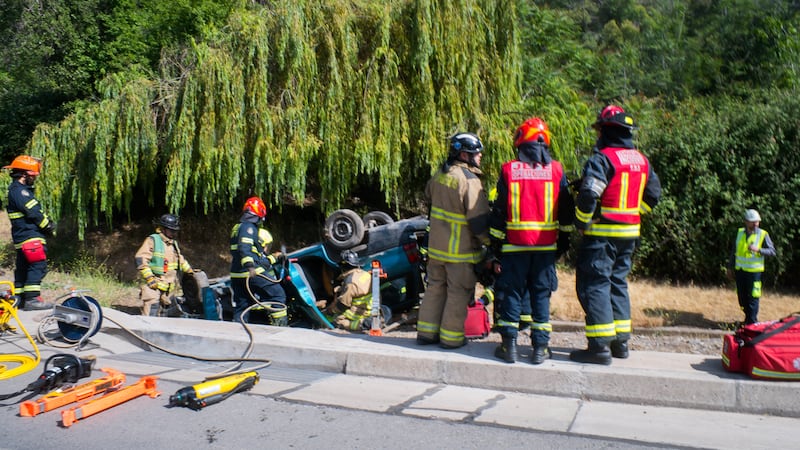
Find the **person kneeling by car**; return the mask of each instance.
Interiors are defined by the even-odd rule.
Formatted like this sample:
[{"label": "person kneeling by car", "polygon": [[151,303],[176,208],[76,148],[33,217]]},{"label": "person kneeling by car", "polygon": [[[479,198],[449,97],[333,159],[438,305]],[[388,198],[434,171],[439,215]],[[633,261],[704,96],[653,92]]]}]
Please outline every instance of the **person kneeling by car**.
[{"label": "person kneeling by car", "polygon": [[324,312],[331,322],[339,328],[352,331],[364,330],[371,327],[372,295],[372,274],[362,268],[357,253],[350,250],[346,250],[341,253],[341,261],[342,273],[338,278],[339,284],[334,290],[335,300]]}]

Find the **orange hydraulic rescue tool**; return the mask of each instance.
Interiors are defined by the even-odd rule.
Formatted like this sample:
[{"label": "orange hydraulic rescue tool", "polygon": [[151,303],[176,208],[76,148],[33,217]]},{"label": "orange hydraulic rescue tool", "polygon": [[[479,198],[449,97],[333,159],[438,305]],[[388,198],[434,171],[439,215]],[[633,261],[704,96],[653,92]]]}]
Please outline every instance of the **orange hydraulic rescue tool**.
[{"label": "orange hydraulic rescue tool", "polygon": [[102,368],[108,375],[104,377],[76,386],[66,389],[59,389],[51,392],[34,401],[26,401],[20,404],[20,416],[27,417],[32,417],[38,414],[50,411],[68,404],[82,400],[101,393],[112,391],[117,388],[125,382],[125,374],[109,368]]},{"label": "orange hydraulic rescue tool", "polygon": [[[387,278],[387,274],[382,270],[380,261],[374,259],[371,264],[372,270],[372,276],[371,319],[371,328],[368,335],[375,336],[382,336],[382,331],[380,323],[381,307],[381,296],[380,294],[381,278]],[[385,318],[387,321],[391,318]]]},{"label": "orange hydraulic rescue tool", "polygon": [[154,376],[144,376],[136,383],[78,406],[62,411],[62,423],[64,427],[68,427],[77,421],[120,404],[137,397],[146,394],[152,398],[157,398],[160,394],[156,389],[156,381],[158,377]]}]

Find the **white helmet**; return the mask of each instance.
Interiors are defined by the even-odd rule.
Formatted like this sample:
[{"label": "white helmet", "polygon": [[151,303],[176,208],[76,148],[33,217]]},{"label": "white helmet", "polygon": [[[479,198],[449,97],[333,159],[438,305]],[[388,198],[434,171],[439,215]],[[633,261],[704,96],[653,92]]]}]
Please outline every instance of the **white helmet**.
[{"label": "white helmet", "polygon": [[745,212],[744,216],[744,220],[747,222],[760,222],[761,218],[758,212],[754,209],[747,209]]}]

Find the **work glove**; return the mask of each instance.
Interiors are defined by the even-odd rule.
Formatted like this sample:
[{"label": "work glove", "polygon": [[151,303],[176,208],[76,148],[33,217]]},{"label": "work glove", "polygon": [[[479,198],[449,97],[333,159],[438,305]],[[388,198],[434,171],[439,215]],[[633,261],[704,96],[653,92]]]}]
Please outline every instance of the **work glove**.
[{"label": "work glove", "polygon": [[248,267],[249,277],[253,278],[257,276],[256,267],[254,266]]},{"label": "work glove", "polygon": [[285,255],[282,252],[278,251],[274,252],[267,257],[268,261],[273,265],[282,263],[285,259]]},{"label": "work glove", "polygon": [[157,290],[159,289],[158,285],[158,281],[156,277],[152,276],[148,277],[145,279],[147,286],[151,289]]},{"label": "work glove", "polygon": [[43,232],[46,236],[51,237],[55,237],[56,235],[56,226],[55,222],[51,221],[50,220],[48,224],[43,230]]}]

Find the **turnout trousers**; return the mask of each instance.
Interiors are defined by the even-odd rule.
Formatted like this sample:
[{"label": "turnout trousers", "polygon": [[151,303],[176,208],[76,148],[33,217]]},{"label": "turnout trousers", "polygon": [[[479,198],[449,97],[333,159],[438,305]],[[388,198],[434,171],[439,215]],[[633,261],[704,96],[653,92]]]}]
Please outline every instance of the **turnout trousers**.
[{"label": "turnout trousers", "polygon": [[550,333],[552,329],[550,322],[550,303],[551,293],[557,290],[558,284],[555,268],[555,251],[529,251],[503,254],[501,258],[502,271],[495,285],[497,290],[502,292],[496,305],[499,311],[496,329],[501,335],[508,337],[517,337],[521,318],[526,312],[532,316],[531,333],[533,346],[545,346],[549,343]]},{"label": "turnout trousers", "polygon": [[[233,321],[238,322],[242,321],[247,322],[247,316],[242,317],[244,310],[255,302],[251,294],[257,296],[258,300],[262,302],[277,302],[282,304],[286,304],[286,295],[280,283],[270,281],[260,276],[246,278],[231,278],[232,299],[234,303],[234,308]],[[273,325],[277,325],[276,320],[279,316],[286,317],[286,310],[282,309],[279,313],[272,313],[270,314]]]},{"label": "turnout trousers", "polygon": [[576,293],[586,316],[586,335],[591,345],[606,345],[615,340],[622,342],[629,340],[631,331],[630,302],[626,277],[631,269],[631,258],[636,246],[636,239],[622,239],[584,236],[578,250],[576,269]]},{"label": "turnout trousers", "polygon": [[447,263],[433,259],[429,259],[427,269],[428,283],[424,297],[420,307],[417,326],[418,336],[422,337],[431,341],[439,341],[443,346],[456,347],[465,344],[464,329],[464,323],[466,319],[468,304],[474,299],[475,287],[477,276],[471,263]]}]

